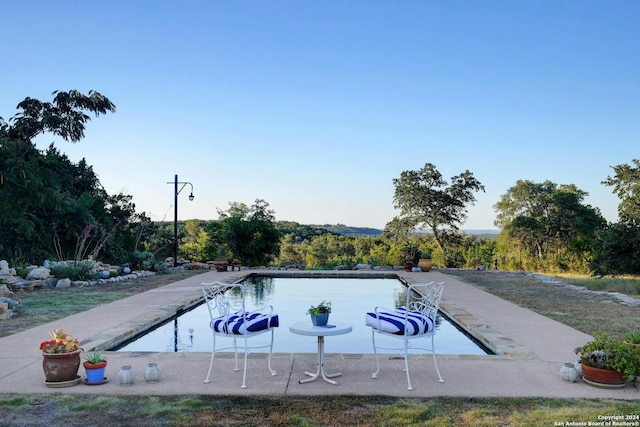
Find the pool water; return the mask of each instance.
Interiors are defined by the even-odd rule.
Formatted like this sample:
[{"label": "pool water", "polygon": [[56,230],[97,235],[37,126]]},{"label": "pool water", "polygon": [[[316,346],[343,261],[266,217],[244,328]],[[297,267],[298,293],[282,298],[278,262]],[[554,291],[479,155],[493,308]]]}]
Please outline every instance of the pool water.
[{"label": "pool water", "polygon": [[[278,277],[248,277],[244,282],[247,310],[264,305],[272,305],[279,316],[280,325],[275,331],[273,351],[277,353],[314,353],[317,349],[316,337],[295,335],[289,331],[289,325],[310,320],[306,309],[325,300],[331,301],[333,307],[328,323],[341,322],[351,324],[354,330],[349,334],[325,338],[325,353],[373,353],[371,329],[365,325],[365,313],[379,306],[393,308],[404,304],[406,296],[406,285],[395,279],[351,278],[279,278]],[[210,352],[212,347],[212,335],[208,325],[210,320],[207,308],[202,304],[116,350],[121,351],[190,352]],[[461,354],[484,355],[488,353],[469,337],[460,331],[443,316],[439,316],[435,338],[436,352],[440,354]],[[379,345],[390,344],[395,347],[401,344],[401,340],[383,337],[378,335],[376,339]],[[259,343],[268,344],[268,334],[250,339],[250,346]],[[257,352],[268,352],[266,348]],[[398,353],[393,350],[386,353]]]}]

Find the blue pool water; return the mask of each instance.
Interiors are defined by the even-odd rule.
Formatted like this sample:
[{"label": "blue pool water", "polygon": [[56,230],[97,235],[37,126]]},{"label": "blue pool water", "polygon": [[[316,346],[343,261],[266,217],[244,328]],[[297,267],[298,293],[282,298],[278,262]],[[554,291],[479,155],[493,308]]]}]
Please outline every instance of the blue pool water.
[{"label": "blue pool water", "polygon": [[[275,330],[274,352],[287,353],[314,353],[317,349],[316,337],[295,335],[289,331],[289,325],[310,320],[306,312],[311,305],[316,305],[323,300],[331,300],[332,306],[329,322],[344,322],[352,325],[353,329],[350,334],[329,337],[325,339],[325,352],[330,353],[373,353],[370,327],[365,326],[365,313],[377,306],[394,307],[405,304],[406,286],[396,279],[346,278],[289,278],[249,277],[244,281],[248,310],[261,305],[273,305],[275,313],[279,314],[280,326]],[[120,351],[193,352],[210,352],[212,345],[212,337],[209,327],[209,314],[205,305],[201,305],[118,349]],[[436,352],[440,354],[488,354],[481,347],[454,326],[445,317],[440,316],[437,325],[438,331],[435,338]],[[267,335],[251,339],[253,344],[258,339],[268,343]],[[401,341],[387,338],[392,345],[397,347]],[[378,336],[377,340],[386,338]]]}]

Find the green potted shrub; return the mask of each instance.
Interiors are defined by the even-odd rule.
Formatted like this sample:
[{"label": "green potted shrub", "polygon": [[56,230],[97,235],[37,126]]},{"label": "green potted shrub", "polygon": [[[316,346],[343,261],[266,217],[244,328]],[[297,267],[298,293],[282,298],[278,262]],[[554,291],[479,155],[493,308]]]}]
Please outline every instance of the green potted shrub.
[{"label": "green potted shrub", "polygon": [[423,251],[422,253],[421,251],[420,257],[418,262],[418,266],[423,272],[427,272],[431,270],[433,266],[431,253],[427,251]]},{"label": "green potted shrub", "polygon": [[93,351],[86,356],[83,365],[85,369],[86,373],[86,383],[94,385],[97,384],[102,384],[106,382],[105,371],[107,365],[107,361],[103,356],[101,352]]},{"label": "green potted shrub", "polygon": [[311,318],[313,325],[320,326],[325,326],[328,321],[329,315],[331,312],[331,301],[323,300],[320,304],[316,305],[312,305],[307,311]]},{"label": "green potted shrub", "polygon": [[579,357],[584,378],[589,381],[598,384],[618,385],[622,386],[629,380],[635,381],[640,372],[640,356],[632,344],[622,339],[616,338],[604,333],[599,333],[594,335],[594,339],[583,346],[575,349],[576,353]]}]

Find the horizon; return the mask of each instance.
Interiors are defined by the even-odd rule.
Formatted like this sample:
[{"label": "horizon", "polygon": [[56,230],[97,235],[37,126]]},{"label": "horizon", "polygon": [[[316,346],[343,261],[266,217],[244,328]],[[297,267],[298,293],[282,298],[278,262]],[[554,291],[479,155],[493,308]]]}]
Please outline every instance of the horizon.
[{"label": "horizon", "polygon": [[618,198],[601,182],[614,172],[610,167],[637,159],[640,62],[638,58],[640,3],[618,0],[601,3],[576,0],[524,2],[425,2],[297,2],[288,0],[235,2],[114,1],[107,3],[54,3],[38,0],[27,3],[8,2],[0,15],[0,31],[11,66],[5,67],[0,114],[6,120],[15,115],[15,106],[27,96],[51,102],[53,90],[99,91],[116,105],[117,112],[95,118],[87,125],[85,139],[74,145],[44,134],[34,140],[40,149],[52,143],[75,163],[86,158],[109,194],[130,194],[137,209],[156,221],[173,219],[173,188],[168,185],[177,173],[180,181],[193,183],[194,202],[180,194],[178,218],[214,218],[233,201],[250,205],[257,199],[264,199],[281,222],[352,224],[381,229],[398,214],[393,207],[393,180],[406,170],[417,170],[429,161],[448,179],[469,169],[486,189],[468,209],[468,219],[460,228],[494,229],[495,203],[519,180],[573,184],[590,195],[583,202],[598,209],[609,222],[617,222]]},{"label": "horizon", "polygon": [[[351,229],[367,229],[374,230],[382,232],[384,228],[367,227],[365,226],[348,225],[340,223],[334,224],[307,224],[301,223],[297,221],[282,221],[276,219],[275,222],[293,222],[303,226],[322,228],[327,227],[340,226]],[[469,234],[470,232],[474,232],[478,233],[485,232],[488,234],[498,233],[502,230],[495,228],[484,229],[468,228],[460,228],[459,231],[465,233]],[[180,219],[179,222],[196,221],[207,221],[218,220],[216,219],[208,220],[193,218],[191,219]],[[430,233],[432,230],[424,229],[418,229],[414,231],[425,233]],[[163,221],[156,221],[159,222],[173,224],[175,220],[165,220]]]}]

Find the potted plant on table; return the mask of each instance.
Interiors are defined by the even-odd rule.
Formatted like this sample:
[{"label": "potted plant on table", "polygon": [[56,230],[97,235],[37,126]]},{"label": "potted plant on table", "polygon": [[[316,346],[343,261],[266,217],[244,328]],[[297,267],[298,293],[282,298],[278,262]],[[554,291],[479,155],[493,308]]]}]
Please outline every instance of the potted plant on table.
[{"label": "potted plant on table", "polygon": [[640,356],[632,344],[621,339],[616,338],[604,333],[599,333],[594,335],[594,340],[589,342],[583,346],[575,349],[575,351],[579,356],[583,375],[586,380],[597,385],[601,384],[623,386],[629,380],[635,381],[640,374]]},{"label": "potted plant on table", "polygon": [[80,353],[82,350],[79,346],[78,340],[61,329],[55,329],[51,334],[51,339],[44,341],[39,345],[43,355],[43,370],[45,374],[45,382],[47,385],[60,386],[64,383],[70,383],[67,385],[74,385],[81,379],[77,374],[80,364]]},{"label": "potted plant on table", "polygon": [[307,311],[311,318],[313,325],[318,326],[325,326],[328,321],[329,315],[331,312],[331,301],[324,300],[319,304],[314,306],[312,305]]},{"label": "potted plant on table", "polygon": [[86,373],[86,383],[91,385],[102,384],[106,382],[105,371],[107,364],[108,364],[106,360],[103,356],[101,352],[93,351],[87,355],[83,363]]}]

